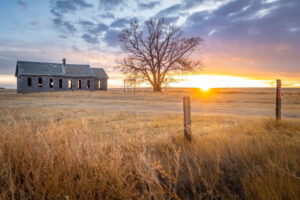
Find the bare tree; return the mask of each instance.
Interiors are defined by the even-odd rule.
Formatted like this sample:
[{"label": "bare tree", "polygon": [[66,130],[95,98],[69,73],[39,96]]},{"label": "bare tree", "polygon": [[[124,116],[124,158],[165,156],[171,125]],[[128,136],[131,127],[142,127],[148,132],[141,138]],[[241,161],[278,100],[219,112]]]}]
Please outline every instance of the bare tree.
[{"label": "bare tree", "polygon": [[118,66],[125,74],[130,74],[140,80],[148,82],[152,85],[154,91],[160,92],[163,83],[171,79],[167,79],[171,73],[192,71],[200,69],[201,65],[199,60],[195,61],[190,60],[189,57],[193,51],[197,48],[198,45],[202,44],[202,38],[196,37],[186,38],[182,37],[182,33],[178,27],[172,24],[168,23],[163,19],[151,19],[145,22],[145,27],[140,27],[138,21],[132,21],[129,28],[125,28],[120,36],[120,40],[123,45],[122,47],[128,56],[118,61]]}]

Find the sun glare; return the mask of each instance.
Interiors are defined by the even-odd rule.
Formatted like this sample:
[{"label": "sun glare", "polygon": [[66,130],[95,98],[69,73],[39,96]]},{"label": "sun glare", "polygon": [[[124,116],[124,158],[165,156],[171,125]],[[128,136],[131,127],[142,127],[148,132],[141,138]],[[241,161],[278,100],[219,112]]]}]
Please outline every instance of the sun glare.
[{"label": "sun glare", "polygon": [[274,81],[270,80],[260,80],[241,77],[230,76],[214,75],[191,75],[189,76],[177,76],[174,78],[181,80],[181,81],[172,84],[173,87],[188,87],[199,88],[203,91],[207,91],[211,88],[217,88],[238,87],[271,87]]},{"label": "sun glare", "polygon": [[199,86],[199,87],[202,91],[207,92],[211,87],[207,85],[205,86],[204,84],[203,86]]}]

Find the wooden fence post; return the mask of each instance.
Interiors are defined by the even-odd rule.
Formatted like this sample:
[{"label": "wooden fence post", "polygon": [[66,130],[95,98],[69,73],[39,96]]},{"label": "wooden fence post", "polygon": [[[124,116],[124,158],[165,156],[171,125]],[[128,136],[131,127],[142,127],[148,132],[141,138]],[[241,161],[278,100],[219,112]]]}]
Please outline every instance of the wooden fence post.
[{"label": "wooden fence post", "polygon": [[276,97],[276,120],[281,120],[281,105],[282,91],[281,80],[278,79],[277,82]]},{"label": "wooden fence post", "polygon": [[184,119],[184,135],[185,139],[188,139],[186,140],[191,141],[191,114],[190,97],[188,96],[184,96],[183,99],[183,103]]}]

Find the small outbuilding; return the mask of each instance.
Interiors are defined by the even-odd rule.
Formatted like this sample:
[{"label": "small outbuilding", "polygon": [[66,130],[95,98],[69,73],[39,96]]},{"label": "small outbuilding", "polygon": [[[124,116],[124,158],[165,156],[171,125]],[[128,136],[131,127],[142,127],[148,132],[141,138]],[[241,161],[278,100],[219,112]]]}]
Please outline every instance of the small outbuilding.
[{"label": "small outbuilding", "polygon": [[108,86],[108,80],[109,78],[104,69],[100,68],[91,68],[90,65],[70,64],[66,64],[66,59],[63,59],[62,63],[29,62],[27,61],[17,61],[15,75],[17,78],[17,93],[36,92],[49,92],[53,91],[74,90],[107,90]]}]

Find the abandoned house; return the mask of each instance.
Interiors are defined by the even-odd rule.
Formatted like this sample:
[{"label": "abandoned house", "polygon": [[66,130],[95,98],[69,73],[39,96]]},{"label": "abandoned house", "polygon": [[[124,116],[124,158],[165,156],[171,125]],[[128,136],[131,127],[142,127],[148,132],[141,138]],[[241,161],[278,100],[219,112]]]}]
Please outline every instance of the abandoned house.
[{"label": "abandoned house", "polygon": [[108,76],[105,71],[101,68],[91,68],[90,65],[70,64],[66,64],[66,59],[63,59],[62,64],[56,63],[30,62],[26,61],[17,61],[15,75],[17,78],[17,93],[34,92],[44,92],[70,90],[107,90],[107,84]]}]

